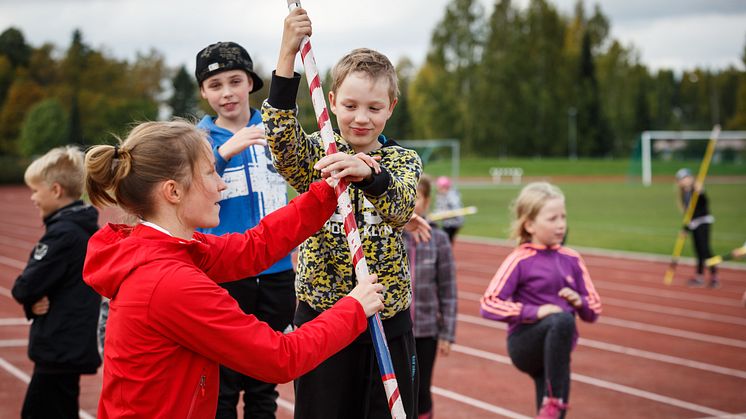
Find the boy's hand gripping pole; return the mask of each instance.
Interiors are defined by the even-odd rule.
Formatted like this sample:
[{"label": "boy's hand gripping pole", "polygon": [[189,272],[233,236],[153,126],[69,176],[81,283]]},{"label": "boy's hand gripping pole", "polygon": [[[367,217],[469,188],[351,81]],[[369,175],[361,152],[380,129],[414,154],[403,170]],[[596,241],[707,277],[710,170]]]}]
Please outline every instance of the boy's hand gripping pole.
[{"label": "boy's hand gripping pole", "polygon": [[[323,142],[327,155],[336,153],[337,149],[318,70],[311,47],[310,39],[306,35],[300,43],[300,52],[303,63],[315,113]],[[390,411],[393,419],[405,419],[406,415],[402,403],[394,370],[380,317],[377,313],[368,319],[368,323]],[[347,190],[348,183],[344,180],[339,180],[334,187],[340,213],[343,218],[346,237],[349,246],[355,273],[358,280],[367,277],[369,273],[354,215],[349,194]],[[289,11],[300,7],[300,0],[287,0]]]},{"label": "boy's hand gripping pole", "polygon": [[716,125],[713,129],[710,136],[704,156],[700,165],[699,171],[693,189],[691,197],[684,215],[682,228],[679,232],[675,244],[671,261],[664,277],[664,283],[669,286],[673,281],[674,273],[688,233],[687,227],[692,219],[700,193],[700,191],[703,186],[720,132],[720,126]]}]

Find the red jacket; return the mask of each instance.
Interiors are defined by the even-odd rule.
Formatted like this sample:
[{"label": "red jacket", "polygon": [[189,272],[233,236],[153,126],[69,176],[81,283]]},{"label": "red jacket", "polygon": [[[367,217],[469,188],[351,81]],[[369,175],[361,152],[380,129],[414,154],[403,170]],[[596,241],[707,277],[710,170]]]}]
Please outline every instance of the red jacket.
[{"label": "red jacket", "polygon": [[108,225],[90,238],[83,274],[85,281],[101,294],[111,299],[106,332],[103,386],[97,418],[214,418],[219,388],[219,364],[264,381],[286,382],[313,369],[322,361],[351,343],[366,327],[366,318],[361,305],[349,296],[311,322],[287,335],[275,331],[252,315],[244,314],[234,299],[216,283],[256,275],[287,254],[303,240],[321,228],[337,206],[333,191],[325,182],[320,182],[285,206],[263,218],[258,226],[242,234],[215,236],[196,233],[190,241],[175,238],[147,226]]}]

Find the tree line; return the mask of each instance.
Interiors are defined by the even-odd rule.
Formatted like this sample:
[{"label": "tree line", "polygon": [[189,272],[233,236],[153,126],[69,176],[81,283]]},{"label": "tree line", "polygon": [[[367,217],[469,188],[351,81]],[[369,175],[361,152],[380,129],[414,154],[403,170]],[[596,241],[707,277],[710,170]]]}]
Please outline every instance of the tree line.
[{"label": "tree line", "polygon": [[[628,157],[643,130],[709,129],[718,122],[726,129],[746,129],[746,71],[733,67],[717,70],[697,68],[678,73],[665,69],[652,71],[642,62],[634,46],[625,46],[610,36],[610,21],[597,4],[589,14],[580,0],[571,16],[562,15],[548,0],[531,0],[526,8],[519,8],[509,0],[496,1],[491,10],[485,10],[479,0],[451,0],[433,31],[426,59],[418,68],[405,56],[396,63],[401,93],[396,110],[384,133],[396,139],[459,138],[463,154],[495,157],[536,156]],[[153,49],[131,61],[116,59],[87,45],[77,29],[63,55],[55,54],[55,45],[29,46],[19,30],[11,27],[0,34],[0,155],[31,156],[65,143],[87,145],[113,141],[115,135],[123,135],[134,121],[153,120],[166,115],[195,118],[209,112],[187,67],[167,68],[163,54]],[[298,99],[301,118],[307,130],[316,125],[309,97],[302,86]],[[257,107],[267,95],[267,87],[252,94],[252,106]],[[257,69],[266,81],[270,74]],[[741,59],[746,66],[746,46]],[[325,86],[330,86],[328,72]]]}]

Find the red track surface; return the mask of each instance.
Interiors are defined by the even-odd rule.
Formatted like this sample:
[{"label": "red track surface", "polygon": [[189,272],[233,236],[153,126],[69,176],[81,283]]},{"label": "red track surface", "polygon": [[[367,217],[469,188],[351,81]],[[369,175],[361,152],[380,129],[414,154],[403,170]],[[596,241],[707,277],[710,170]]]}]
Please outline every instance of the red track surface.
[{"label": "red track surface", "polygon": [[[597,324],[580,324],[581,341],[573,355],[570,418],[676,418],[733,417],[746,414],[746,310],[740,300],[746,286],[746,270],[721,269],[722,289],[687,289],[681,285],[692,272],[692,266],[680,266],[673,287],[661,284],[666,263],[586,254],[585,259],[605,307],[602,316]],[[450,356],[438,358],[434,377],[436,413],[438,418],[532,417],[533,383],[510,364],[506,354],[505,331],[502,324],[482,320],[478,314],[478,299],[509,248],[489,243],[462,239],[455,246],[459,292],[459,317],[456,346]],[[19,305],[12,300],[9,290],[44,228],[23,187],[0,187],[0,418],[18,417],[28,379],[33,366],[26,356],[28,328]],[[82,378],[81,417],[95,417],[101,374]],[[281,399],[277,418],[292,418],[292,384],[280,385]]]}]

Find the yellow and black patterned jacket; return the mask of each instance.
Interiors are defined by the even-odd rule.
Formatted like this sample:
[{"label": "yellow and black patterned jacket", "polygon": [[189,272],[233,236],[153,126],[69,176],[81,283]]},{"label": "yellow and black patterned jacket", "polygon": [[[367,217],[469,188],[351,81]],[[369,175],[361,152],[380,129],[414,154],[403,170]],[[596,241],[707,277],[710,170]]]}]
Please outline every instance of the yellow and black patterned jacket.
[{"label": "yellow and black patterned jacket", "polygon": [[[378,275],[378,281],[384,285],[385,308],[381,313],[381,319],[388,319],[408,308],[411,300],[411,286],[409,270],[402,234],[403,226],[409,221],[414,209],[417,183],[422,170],[421,160],[415,151],[399,146],[381,135],[382,147],[368,153],[373,156],[381,156],[380,164],[383,172],[366,185],[354,184],[348,189],[369,270]],[[311,183],[321,178],[320,172],[313,169],[314,164],[326,154],[320,132],[305,134],[296,117],[295,90],[285,87],[284,94],[278,94],[278,84],[298,82],[295,80],[274,76],[269,98],[262,106],[262,117],[265,127],[268,145],[273,155],[274,164],[278,171],[297,192],[307,191]],[[353,289],[356,283],[349,249],[346,239],[342,217],[337,211],[322,229],[305,241],[300,247],[296,280],[296,292],[299,300],[308,304],[316,311],[326,310]],[[350,154],[356,154],[339,134],[335,133],[338,151]]]}]

